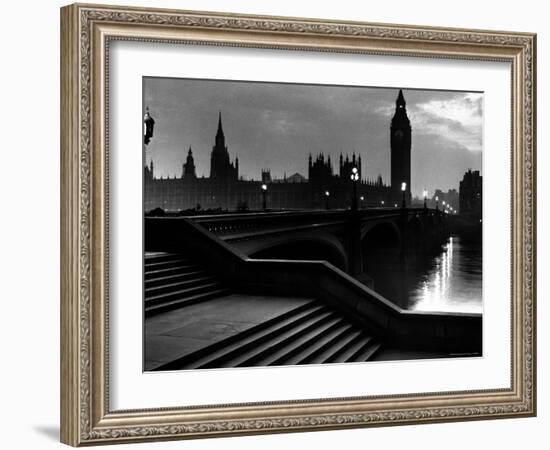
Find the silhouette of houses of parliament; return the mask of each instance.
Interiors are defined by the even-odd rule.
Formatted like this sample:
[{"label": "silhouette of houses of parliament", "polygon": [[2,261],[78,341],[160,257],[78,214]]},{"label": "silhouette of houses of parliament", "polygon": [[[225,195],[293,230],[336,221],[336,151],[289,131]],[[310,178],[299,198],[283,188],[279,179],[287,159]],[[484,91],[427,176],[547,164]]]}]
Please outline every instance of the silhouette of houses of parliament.
[{"label": "silhouette of houses of parliament", "polygon": [[307,179],[299,173],[280,179],[272,179],[270,169],[262,169],[260,181],[239,179],[239,162],[237,157],[232,163],[226,143],[220,111],[215,141],[211,153],[209,177],[197,177],[192,148],[188,150],[181,177],[155,178],[153,160],[145,169],[145,211],[161,208],[168,212],[192,209],[257,210],[262,209],[262,184],[267,186],[267,207],[273,209],[349,208],[352,201],[353,183],[350,178],[354,166],[358,171],[357,193],[360,207],[401,205],[402,197],[401,184],[406,181],[406,202],[410,206],[411,198],[410,167],[411,163],[411,127],[406,111],[406,104],[401,89],[396,102],[396,109],[391,124],[391,186],[385,185],[380,175],[376,180],[364,179],[363,174],[361,156],[354,153],[350,156],[340,154],[337,174],[330,157],[320,153],[314,158],[309,154]]}]

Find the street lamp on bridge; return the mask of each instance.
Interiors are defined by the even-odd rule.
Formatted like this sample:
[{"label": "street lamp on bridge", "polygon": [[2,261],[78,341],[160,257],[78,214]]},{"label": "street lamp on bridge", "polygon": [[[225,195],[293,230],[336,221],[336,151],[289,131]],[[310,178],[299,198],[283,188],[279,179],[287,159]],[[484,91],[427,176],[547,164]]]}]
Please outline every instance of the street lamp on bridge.
[{"label": "street lamp on bridge", "polygon": [[406,192],[407,184],[406,182],[402,182],[401,187],[402,195],[402,208],[406,208]]},{"label": "street lamp on bridge", "polygon": [[365,196],[360,196],[360,209],[363,209],[363,203],[365,198],[363,197]]},{"label": "street lamp on bridge", "polygon": [[328,211],[329,208],[329,201],[330,193],[327,189],[324,194],[325,194],[325,206]]},{"label": "street lamp on bridge", "polygon": [[439,211],[439,203],[438,205],[439,197],[437,196],[435,197],[436,205],[436,211]]},{"label": "street lamp on bridge", "polygon": [[356,211],[357,209],[357,183],[359,179],[359,176],[357,167],[353,167],[352,170],[352,174],[351,172],[350,178],[353,184],[353,189],[352,206],[351,210]]},{"label": "street lamp on bridge", "polygon": [[143,126],[144,138],[144,144],[147,145],[149,144],[151,139],[153,136],[154,126],[155,122],[149,111],[149,107],[147,105],[143,120],[144,128]]},{"label": "street lamp on bridge", "polygon": [[426,211],[427,207],[427,201],[428,193],[426,189],[425,188],[423,192],[424,204],[424,208]]},{"label": "street lamp on bridge", "polygon": [[262,193],[262,208],[264,211],[267,210],[267,203],[266,199],[267,191],[267,186],[265,183],[261,185]]}]

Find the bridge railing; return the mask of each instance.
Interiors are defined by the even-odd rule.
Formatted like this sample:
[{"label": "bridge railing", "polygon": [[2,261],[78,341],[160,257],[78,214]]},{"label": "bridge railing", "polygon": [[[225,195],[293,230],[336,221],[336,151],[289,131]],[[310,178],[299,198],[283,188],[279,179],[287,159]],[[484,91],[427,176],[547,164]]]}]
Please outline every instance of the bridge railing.
[{"label": "bridge railing", "polygon": [[[203,215],[189,216],[189,218],[212,233],[222,236],[232,234],[258,231],[276,228],[316,224],[317,225],[330,225],[343,223],[349,219],[351,210],[308,210],[306,211],[270,211],[255,213],[232,213],[213,215]],[[368,220],[373,218],[392,217],[402,217],[403,211],[399,208],[371,208],[357,211],[361,220]],[[421,208],[406,208],[407,215],[419,215],[426,212]]]},{"label": "bridge railing", "polygon": [[342,222],[345,218],[345,211],[293,211],[291,212],[271,212],[257,213],[235,214],[226,214],[202,216],[193,216],[189,218],[212,233],[219,235],[231,234],[291,226],[318,221],[323,223],[332,222]]},{"label": "bridge railing", "polygon": [[187,218],[145,218],[145,251],[175,251],[190,252],[205,263],[237,291],[260,294],[300,296],[316,298],[339,309],[351,319],[362,323],[386,338],[399,344],[461,352],[481,350],[482,334],[482,318],[480,314],[442,313],[427,313],[406,311],[398,307],[374,291],[325,261],[260,260],[248,258],[197,223]]}]

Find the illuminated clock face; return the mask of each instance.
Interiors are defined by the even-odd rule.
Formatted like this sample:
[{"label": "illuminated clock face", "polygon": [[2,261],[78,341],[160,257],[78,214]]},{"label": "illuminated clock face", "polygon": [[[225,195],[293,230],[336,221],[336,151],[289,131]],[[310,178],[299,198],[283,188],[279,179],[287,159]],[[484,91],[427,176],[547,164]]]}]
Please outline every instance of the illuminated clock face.
[{"label": "illuminated clock face", "polygon": [[403,138],[404,135],[402,130],[399,129],[395,131],[394,135],[395,137],[400,139]]}]

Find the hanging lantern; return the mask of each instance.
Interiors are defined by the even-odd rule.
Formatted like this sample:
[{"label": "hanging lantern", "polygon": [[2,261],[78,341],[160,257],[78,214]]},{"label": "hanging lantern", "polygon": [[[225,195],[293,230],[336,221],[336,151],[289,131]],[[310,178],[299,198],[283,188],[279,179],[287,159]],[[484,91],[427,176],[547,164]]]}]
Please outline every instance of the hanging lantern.
[{"label": "hanging lantern", "polygon": [[152,117],[149,112],[149,108],[147,106],[144,116],[144,143],[147,145],[150,141],[153,136],[154,125],[155,123],[154,119]]}]

